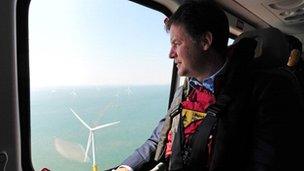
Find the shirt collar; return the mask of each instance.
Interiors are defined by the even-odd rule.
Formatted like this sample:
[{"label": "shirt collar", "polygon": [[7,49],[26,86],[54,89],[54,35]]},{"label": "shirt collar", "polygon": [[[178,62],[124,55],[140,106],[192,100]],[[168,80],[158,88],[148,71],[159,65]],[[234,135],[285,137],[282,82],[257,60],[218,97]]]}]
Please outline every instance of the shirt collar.
[{"label": "shirt collar", "polygon": [[206,78],[201,82],[196,79],[197,78],[191,77],[189,80],[189,85],[192,87],[197,89],[198,88],[204,88],[213,93],[214,93],[215,88],[214,85],[214,81],[215,77],[221,73],[225,67],[227,63],[227,59],[226,61],[222,67],[212,75],[210,77]]}]

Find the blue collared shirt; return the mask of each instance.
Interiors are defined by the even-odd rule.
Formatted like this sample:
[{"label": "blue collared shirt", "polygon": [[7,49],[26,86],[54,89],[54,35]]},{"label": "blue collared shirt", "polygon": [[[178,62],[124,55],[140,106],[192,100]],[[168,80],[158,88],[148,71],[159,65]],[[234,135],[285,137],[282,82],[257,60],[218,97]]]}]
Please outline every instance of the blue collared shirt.
[{"label": "blue collared shirt", "polygon": [[216,75],[218,75],[223,69],[226,65],[227,62],[225,62],[223,66],[216,72],[211,76],[207,78],[206,78],[201,82],[196,79],[197,78],[191,77],[189,80],[189,85],[194,88],[202,87],[208,90],[213,93],[214,93],[215,88],[214,86],[214,82]]}]

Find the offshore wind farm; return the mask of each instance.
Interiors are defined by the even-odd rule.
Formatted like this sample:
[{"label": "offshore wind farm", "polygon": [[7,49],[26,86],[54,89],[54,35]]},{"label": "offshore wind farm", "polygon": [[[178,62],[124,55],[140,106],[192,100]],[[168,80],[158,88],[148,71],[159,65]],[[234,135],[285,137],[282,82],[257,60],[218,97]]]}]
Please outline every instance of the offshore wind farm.
[{"label": "offshore wind farm", "polygon": [[78,87],[53,87],[35,90],[31,92],[31,126],[32,160],[35,171],[43,168],[47,168],[53,171],[69,170],[82,171],[92,171],[95,162],[98,166],[98,170],[108,169],[118,165],[148,138],[160,119],[165,115],[168,103],[169,90],[168,85],[163,85],[154,86],[100,86]]}]

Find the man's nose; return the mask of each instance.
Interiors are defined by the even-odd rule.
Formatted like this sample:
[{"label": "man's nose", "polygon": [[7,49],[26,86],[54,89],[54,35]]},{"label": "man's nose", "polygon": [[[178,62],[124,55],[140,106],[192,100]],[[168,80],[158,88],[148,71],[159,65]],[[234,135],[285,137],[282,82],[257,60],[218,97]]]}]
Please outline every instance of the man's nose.
[{"label": "man's nose", "polygon": [[177,55],[175,51],[171,48],[169,54],[169,58],[174,59],[172,58],[176,58]]}]

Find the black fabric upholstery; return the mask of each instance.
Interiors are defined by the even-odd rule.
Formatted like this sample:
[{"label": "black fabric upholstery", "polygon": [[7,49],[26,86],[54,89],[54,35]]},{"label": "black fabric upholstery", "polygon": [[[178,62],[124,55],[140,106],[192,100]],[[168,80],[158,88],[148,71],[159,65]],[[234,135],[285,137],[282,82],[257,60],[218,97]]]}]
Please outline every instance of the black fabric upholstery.
[{"label": "black fabric upholstery", "polygon": [[287,42],[285,34],[283,33],[279,30],[275,28],[267,28],[263,29],[260,29],[252,31],[249,31],[242,34],[235,40],[235,43],[239,42],[241,39],[246,38],[252,38],[256,40],[257,42],[257,46],[255,50],[254,67],[258,69],[263,69],[280,67],[285,66],[288,60],[289,52],[288,50],[289,48],[288,42]]}]

